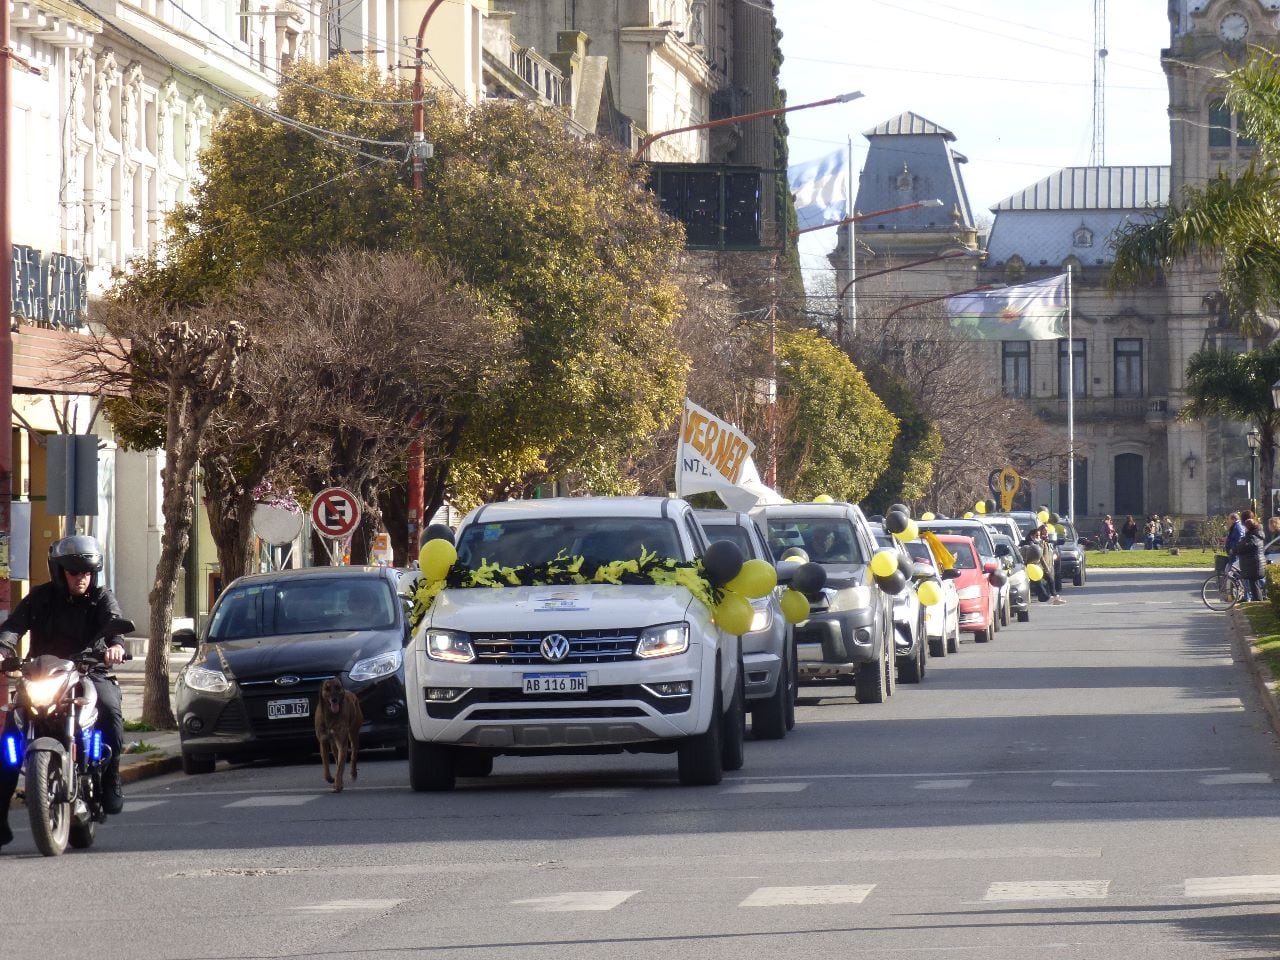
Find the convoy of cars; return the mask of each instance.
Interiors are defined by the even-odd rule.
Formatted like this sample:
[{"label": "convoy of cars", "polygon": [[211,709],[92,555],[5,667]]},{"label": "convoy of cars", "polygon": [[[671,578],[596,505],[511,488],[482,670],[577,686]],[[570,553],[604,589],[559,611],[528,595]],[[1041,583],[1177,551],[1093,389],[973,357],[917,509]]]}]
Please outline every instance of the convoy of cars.
[{"label": "convoy of cars", "polygon": [[[304,755],[315,750],[314,717],[320,684],[334,676],[361,701],[361,745],[393,748],[408,759],[413,790],[451,790],[458,779],[488,776],[496,756],[641,752],[674,754],[681,784],[713,784],[743,765],[748,716],[753,739],[781,739],[794,727],[797,693],[805,680],[850,683],[860,703],[883,703],[899,683],[922,683],[929,658],[958,653],[962,634],[987,643],[1014,613],[1022,623],[1030,618],[1030,586],[1020,544],[1036,518],[1003,513],[978,519],[918,522],[918,536],[893,535],[885,524],[847,503],[769,504],[748,512],[696,510],[680,499],[638,497],[586,497],[493,503],[474,510],[458,526],[450,570],[482,579],[438,581],[419,622],[412,616],[419,573],[385,567],[316,567],[243,576],[222,591],[198,637],[191,630],[174,638],[196,650],[179,677],[175,696],[185,773],[209,773],[218,761]],[[775,567],[779,586],[750,601],[733,633],[722,627],[716,599],[680,577],[722,540],[734,544],[740,560]],[[544,582],[514,577],[513,568],[546,570],[571,562],[614,571],[613,579]],[[1085,556],[1069,523],[1059,538],[1059,578],[1081,585],[1085,577]],[[876,551],[892,551],[899,560],[897,579],[872,574]],[[663,575],[638,575],[643,557],[663,557]],[[802,593],[800,614],[784,615],[784,590]],[[919,594],[927,582],[938,602],[923,603]]]}]

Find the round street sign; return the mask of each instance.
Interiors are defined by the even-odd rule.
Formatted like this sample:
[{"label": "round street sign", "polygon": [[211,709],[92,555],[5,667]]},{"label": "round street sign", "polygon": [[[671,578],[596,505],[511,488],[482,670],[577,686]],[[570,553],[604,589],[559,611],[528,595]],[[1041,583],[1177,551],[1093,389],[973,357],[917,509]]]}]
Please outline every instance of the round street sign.
[{"label": "round street sign", "polygon": [[314,499],[311,510],[312,523],[318,533],[323,537],[334,539],[344,538],[353,532],[359,524],[361,513],[357,499],[351,492],[343,488],[329,488],[319,493]]}]

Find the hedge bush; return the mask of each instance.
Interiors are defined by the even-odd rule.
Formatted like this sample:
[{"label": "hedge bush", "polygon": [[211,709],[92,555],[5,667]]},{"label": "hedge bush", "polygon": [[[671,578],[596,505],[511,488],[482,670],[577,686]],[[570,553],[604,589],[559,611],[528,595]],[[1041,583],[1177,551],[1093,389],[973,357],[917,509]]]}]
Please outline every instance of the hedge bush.
[{"label": "hedge bush", "polygon": [[1268,597],[1273,610],[1280,616],[1280,564],[1268,564],[1265,568],[1265,575]]}]

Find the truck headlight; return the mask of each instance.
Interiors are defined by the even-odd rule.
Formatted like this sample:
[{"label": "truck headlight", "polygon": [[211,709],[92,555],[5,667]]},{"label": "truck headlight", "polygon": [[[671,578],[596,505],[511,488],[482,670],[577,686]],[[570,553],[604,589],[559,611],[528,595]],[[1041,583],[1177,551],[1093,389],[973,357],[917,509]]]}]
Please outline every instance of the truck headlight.
[{"label": "truck headlight", "polygon": [[428,657],[435,660],[459,663],[470,663],[476,660],[474,649],[468,634],[454,631],[432,629],[425,633],[425,649]]},{"label": "truck headlight", "polygon": [[689,636],[688,625],[684,622],[650,627],[642,631],[636,648],[636,656],[640,658],[659,658],[677,655],[686,652],[689,646]]},{"label": "truck headlight", "polygon": [[394,651],[358,661],[349,672],[350,679],[354,681],[372,680],[395,673],[401,666],[401,650]]},{"label": "truck headlight", "polygon": [[191,665],[186,667],[182,675],[183,682],[191,689],[212,693],[226,693],[231,687],[231,683],[222,671]]},{"label": "truck headlight", "polygon": [[866,586],[856,586],[851,588],[835,591],[827,610],[833,612],[840,612],[861,609],[871,606],[872,598],[871,588]]},{"label": "truck headlight", "polygon": [[753,633],[763,631],[769,629],[772,623],[772,613],[770,605],[767,598],[762,602],[757,601],[758,606],[753,602],[754,611],[748,632]]}]

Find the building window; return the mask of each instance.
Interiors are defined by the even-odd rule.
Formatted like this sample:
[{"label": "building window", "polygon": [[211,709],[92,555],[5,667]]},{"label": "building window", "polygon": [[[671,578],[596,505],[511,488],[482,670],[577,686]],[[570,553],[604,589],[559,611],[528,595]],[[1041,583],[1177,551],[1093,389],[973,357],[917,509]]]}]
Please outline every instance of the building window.
[{"label": "building window", "polygon": [[[1072,343],[1072,363],[1074,379],[1074,396],[1078,398],[1086,395],[1087,376],[1085,347],[1086,341],[1082,339],[1074,339]],[[1067,341],[1062,339],[1058,341],[1058,397],[1067,398],[1068,366]]]},{"label": "building window", "polygon": [[1117,338],[1114,342],[1114,396],[1125,398],[1135,398],[1144,396],[1143,369],[1143,341],[1139,338]]},{"label": "building window", "polygon": [[1208,109],[1208,145],[1212,148],[1230,148],[1233,143],[1241,147],[1253,147],[1257,142],[1243,134],[1242,114],[1232,112],[1226,108],[1223,100],[1219,98],[1210,101]]},{"label": "building window", "polygon": [[1092,247],[1094,242],[1094,236],[1092,231],[1082,223],[1073,233],[1073,246],[1079,248],[1085,248]]},{"label": "building window", "polygon": [[1004,394],[1011,397],[1025,398],[1030,396],[1030,341],[1004,341],[1002,345],[1002,386]]}]

